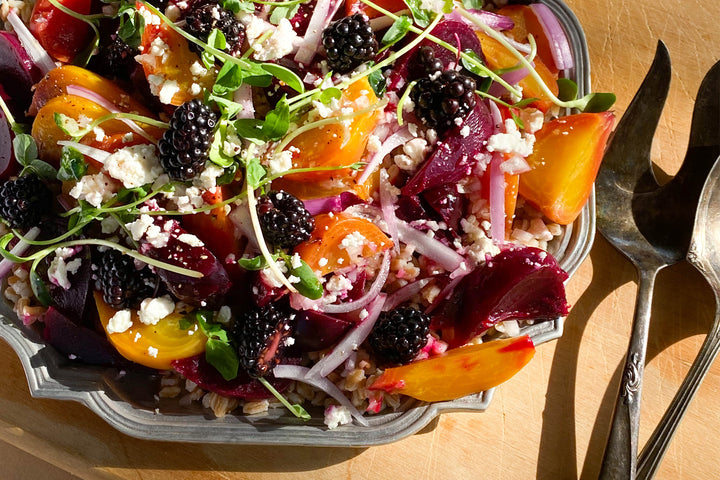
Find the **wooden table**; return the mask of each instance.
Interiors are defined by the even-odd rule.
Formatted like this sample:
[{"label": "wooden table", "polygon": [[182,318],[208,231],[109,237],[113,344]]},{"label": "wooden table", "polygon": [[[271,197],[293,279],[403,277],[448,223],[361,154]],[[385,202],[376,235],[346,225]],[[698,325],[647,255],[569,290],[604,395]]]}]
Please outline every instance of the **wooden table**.
[{"label": "wooden table", "polygon": [[[445,414],[420,433],[391,445],[368,448],[280,448],[163,443],[138,440],[116,432],[81,404],[30,398],[19,360],[8,346],[0,343],[0,360],[4,366],[0,396],[0,440],[12,446],[0,445],[0,477],[9,479],[62,478],[183,479],[369,479],[386,477],[400,480],[480,478],[489,479],[551,479],[596,478],[598,472],[632,318],[636,288],[634,268],[601,237],[597,238],[591,254],[567,287],[572,307],[562,339],[542,346],[532,363],[498,390],[488,412]],[[656,139],[654,158],[661,170],[673,175],[684,155],[693,101],[702,76],[720,56],[720,38],[717,34],[720,2],[694,0],[671,3],[652,0],[568,0],[585,29],[592,61],[593,90],[617,93],[616,114],[622,115],[650,64],[658,38],[668,43],[675,71],[670,95]],[[644,387],[641,444],[646,440],[686,373],[714,316],[713,294],[698,273],[685,263],[662,272],[657,282]],[[712,368],[674,439],[657,479],[713,479],[720,476],[720,364]]]}]

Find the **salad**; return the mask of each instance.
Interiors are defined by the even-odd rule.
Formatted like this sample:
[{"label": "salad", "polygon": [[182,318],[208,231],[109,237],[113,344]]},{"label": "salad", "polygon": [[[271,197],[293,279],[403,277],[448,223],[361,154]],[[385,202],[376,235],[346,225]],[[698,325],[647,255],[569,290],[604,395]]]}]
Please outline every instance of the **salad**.
[{"label": "salad", "polygon": [[352,422],[366,426],[368,415],[400,408],[405,397],[430,402],[451,400],[490,389],[511,377],[533,358],[534,344],[519,327],[568,314],[564,286],[567,276],[546,248],[575,220],[588,199],[613,122],[613,94],[594,93],[577,99],[577,86],[563,75],[574,67],[569,43],[552,11],[543,3],[434,0],[3,0],[0,12],[5,29],[0,31],[0,268],[6,298],[24,325],[38,330],[49,344],[74,362],[156,371],[162,376],[158,396],[200,403],[216,414],[253,414],[282,406],[300,418],[309,418],[308,409],[322,408],[328,428]]}]

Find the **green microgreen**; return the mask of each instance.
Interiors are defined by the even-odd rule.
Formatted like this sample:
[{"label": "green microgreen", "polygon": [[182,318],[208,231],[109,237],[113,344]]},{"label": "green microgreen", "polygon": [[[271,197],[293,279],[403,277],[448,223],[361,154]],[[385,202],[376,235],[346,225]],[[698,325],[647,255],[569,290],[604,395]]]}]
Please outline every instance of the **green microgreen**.
[{"label": "green microgreen", "polygon": [[230,340],[226,331],[221,324],[213,321],[213,312],[205,310],[199,310],[184,317],[180,327],[186,330],[193,324],[197,322],[198,327],[207,338],[205,353],[206,360],[211,365],[222,375],[225,380],[231,380],[237,377],[239,368],[239,360],[236,349],[230,344]]},{"label": "green microgreen", "polygon": [[20,175],[24,175],[30,172],[34,172],[39,177],[48,180],[55,180],[57,177],[57,170],[46,162],[38,159],[38,149],[34,139],[30,134],[17,134],[13,140],[13,150],[17,161],[23,168]]},{"label": "green microgreen", "polygon": [[409,32],[412,25],[412,21],[407,15],[402,15],[397,18],[383,36],[381,40],[383,46],[382,50],[386,49],[393,45],[405,37],[408,32]]},{"label": "green microgreen", "polygon": [[[101,117],[91,122],[82,129],[76,120],[62,113],[54,112],[54,122],[62,132],[72,137],[72,141],[78,141],[91,132],[97,127],[108,121],[116,119],[126,119],[163,129],[169,128],[169,124],[152,118],[132,113],[120,112],[111,113]],[[146,139],[154,143],[155,139],[140,127],[138,133]]]},{"label": "green microgreen", "polygon": [[67,145],[62,147],[60,162],[60,167],[57,174],[57,179],[63,181],[79,180],[84,176],[88,169],[88,165],[84,158],[84,156],[76,149]]},{"label": "green microgreen", "polygon": [[301,405],[297,404],[292,404],[269,383],[264,377],[260,377],[258,380],[292,413],[297,417],[304,420],[312,419],[310,415]]},{"label": "green microgreen", "polygon": [[323,287],[316,274],[305,261],[299,258],[290,256],[283,252],[280,253],[291,277],[295,277],[298,281],[292,282],[300,294],[313,300],[321,298],[323,294]]},{"label": "green microgreen", "polygon": [[403,115],[403,110],[406,103],[413,89],[417,82],[418,81],[414,80],[410,82],[398,102],[396,114],[397,118],[398,125],[402,126],[404,124]]},{"label": "green microgreen", "polygon": [[48,0],[53,6],[66,14],[87,24],[90,26],[93,32],[93,37],[86,48],[81,51],[73,60],[73,63],[80,66],[86,66],[90,58],[96,51],[99,44],[100,35],[98,27],[99,20],[103,18],[107,18],[107,16],[103,14],[97,14],[89,15],[81,14],[65,6],[57,0]]}]

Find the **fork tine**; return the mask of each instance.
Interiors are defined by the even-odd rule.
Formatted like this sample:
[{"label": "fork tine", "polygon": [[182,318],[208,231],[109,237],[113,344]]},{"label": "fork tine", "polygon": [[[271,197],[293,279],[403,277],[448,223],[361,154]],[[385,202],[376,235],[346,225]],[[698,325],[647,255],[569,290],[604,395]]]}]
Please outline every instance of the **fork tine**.
[{"label": "fork tine", "polygon": [[652,170],[652,164],[650,158],[653,137],[658,124],[669,89],[671,74],[671,63],[668,49],[662,41],[658,41],[654,60],[644,80],[618,125],[611,140],[600,168],[599,176],[600,182],[605,175],[610,175],[617,186],[626,190],[638,193],[652,191],[659,187]]},{"label": "fork tine", "polygon": [[673,181],[691,185],[693,190],[699,193],[709,172],[720,154],[720,60],[707,72],[699,88],[694,107],[688,149],[682,165]]}]

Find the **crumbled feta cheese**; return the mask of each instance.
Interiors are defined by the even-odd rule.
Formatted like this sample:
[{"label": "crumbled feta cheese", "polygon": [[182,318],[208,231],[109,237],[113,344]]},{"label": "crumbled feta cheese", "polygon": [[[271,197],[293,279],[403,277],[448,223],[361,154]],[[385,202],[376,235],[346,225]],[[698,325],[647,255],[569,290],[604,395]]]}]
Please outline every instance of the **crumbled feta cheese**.
[{"label": "crumbled feta cheese", "polygon": [[488,139],[487,150],[491,152],[498,152],[518,155],[524,157],[526,157],[532,153],[535,140],[534,135],[530,134],[522,135],[518,129],[515,123],[512,119],[505,120],[505,133],[497,133],[493,135]]},{"label": "crumbled feta cheese", "polygon": [[[106,328],[108,334],[119,333],[127,331],[132,325],[131,311],[126,309],[116,312],[110,319]],[[136,341],[140,334],[138,333],[136,336]]]},{"label": "crumbled feta cheese", "polygon": [[144,214],[141,215],[134,221],[125,225],[131,234],[133,240],[138,241],[144,236],[150,226],[153,225],[154,221],[150,215]]},{"label": "crumbled feta cheese", "polygon": [[154,182],[164,171],[164,170],[157,157],[154,145],[135,145],[122,148],[117,151],[108,157],[105,162],[105,169],[110,176],[122,182],[124,187],[129,189],[139,187],[146,184]]},{"label": "crumbled feta cheese", "polygon": [[302,260],[299,254],[295,252],[291,258],[291,267],[294,269],[300,268],[302,265]]},{"label": "crumbled feta cheese", "polygon": [[267,165],[271,174],[276,174],[284,172],[290,170],[292,167],[292,152],[288,150],[284,150],[273,155],[269,160]]},{"label": "crumbled feta cheese", "polygon": [[148,355],[156,359],[159,352],[159,350],[158,349],[152,346],[149,346],[147,351]]},{"label": "crumbled feta cheese", "polygon": [[293,52],[300,40],[288,19],[282,18],[272,34],[260,42],[252,42],[251,45],[254,50],[253,58],[260,61],[267,61],[281,58]]},{"label": "crumbled feta cheese", "polygon": [[208,70],[204,68],[204,67],[199,61],[195,61],[191,66],[190,69],[190,73],[194,76],[200,77],[206,75],[208,72]]},{"label": "crumbled feta cheese", "polygon": [[139,318],[140,322],[146,325],[155,325],[163,318],[174,312],[175,308],[175,304],[169,295],[165,295],[158,298],[147,298],[142,301],[139,312]]},{"label": "crumbled feta cheese", "polygon": [[116,189],[112,179],[101,172],[96,174],[83,176],[69,192],[70,196],[79,200],[84,200],[95,207],[99,207],[105,202],[111,199],[116,192]]},{"label": "crumbled feta cheese", "polygon": [[165,104],[171,104],[173,98],[176,93],[180,91],[180,89],[176,80],[167,80],[163,82],[162,86],[159,91],[158,96],[160,101]]},{"label": "crumbled feta cheese", "polygon": [[224,171],[222,167],[210,162],[209,161],[205,168],[199,176],[194,179],[194,183],[198,187],[205,190],[209,190],[215,188],[217,185],[217,178],[223,175]]},{"label": "crumbled feta cheese", "polygon": [[93,129],[93,133],[95,134],[95,140],[98,142],[102,142],[105,137],[105,132],[101,127],[97,126],[96,125]]},{"label": "crumbled feta cheese", "polygon": [[229,323],[232,317],[232,313],[230,307],[224,304],[219,310],[216,317],[216,321],[222,324],[226,324]]},{"label": "crumbled feta cheese", "polygon": [[192,234],[187,233],[183,233],[178,236],[178,240],[183,243],[184,243],[193,247],[201,247],[205,244],[196,236]]},{"label": "crumbled feta cheese", "polygon": [[319,259],[318,264],[321,267],[323,267],[327,265],[328,263],[328,259],[324,257],[323,257]]},{"label": "crumbled feta cheese", "polygon": [[328,429],[334,429],[341,425],[352,423],[352,417],[349,409],[346,406],[330,405],[324,409],[324,422],[328,427]]},{"label": "crumbled feta cheese", "polygon": [[68,262],[65,261],[73,256],[75,252],[73,248],[57,248],[55,251],[55,256],[50,265],[48,271],[48,278],[52,283],[61,287],[67,291],[71,286],[70,282],[68,278],[68,274],[75,274],[83,262],[79,257]]}]

